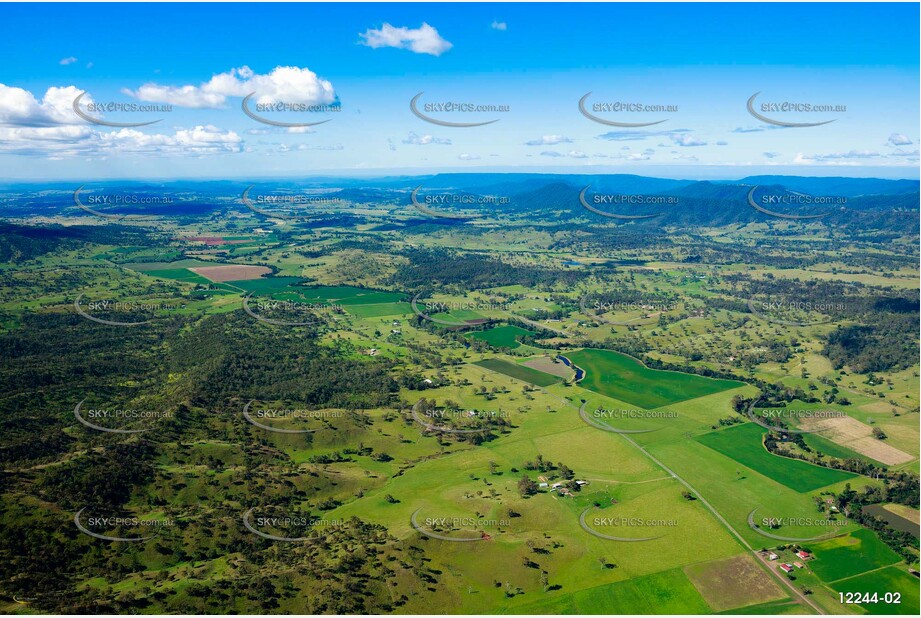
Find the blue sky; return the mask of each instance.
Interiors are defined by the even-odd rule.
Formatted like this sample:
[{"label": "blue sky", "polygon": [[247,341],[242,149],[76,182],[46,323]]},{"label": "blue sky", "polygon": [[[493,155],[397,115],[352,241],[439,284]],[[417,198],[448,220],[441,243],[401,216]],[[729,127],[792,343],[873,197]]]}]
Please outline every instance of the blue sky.
[{"label": "blue sky", "polygon": [[[253,177],[286,175],[427,173],[439,171],[521,171],[630,173],[687,178],[735,178],[762,173],[919,178],[919,8],[917,4],[337,4],[283,4],[57,4],[1,5],[0,74],[0,178],[53,179],[131,177]],[[339,112],[264,112],[260,116],[282,122],[332,121],[306,129],[279,128],[256,122],[241,111],[242,98],[252,91],[258,104],[340,104]],[[89,123],[72,112],[73,98],[85,90],[84,102],[171,106],[170,111],[90,113],[109,122],[161,121],[144,127],[120,128]],[[446,101],[508,107],[508,112],[426,113],[432,119],[452,122],[500,121],[488,125],[462,128],[429,123],[411,113],[408,102],[421,91],[420,105]],[[666,122],[641,128],[611,127],[588,119],[578,111],[579,98],[590,92],[586,105],[621,102],[664,106],[669,112],[596,111],[595,116],[615,122]],[[787,102],[829,105],[833,112],[788,112],[765,106],[763,115],[783,123],[835,121],[813,127],[780,127],[749,115],[745,103],[757,91],[756,107]]]}]

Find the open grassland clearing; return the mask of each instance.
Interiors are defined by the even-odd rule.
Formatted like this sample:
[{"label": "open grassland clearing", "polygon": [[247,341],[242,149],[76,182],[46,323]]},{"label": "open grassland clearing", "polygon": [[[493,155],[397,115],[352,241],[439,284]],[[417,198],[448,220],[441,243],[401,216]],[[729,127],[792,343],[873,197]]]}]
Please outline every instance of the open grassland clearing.
[{"label": "open grassland clearing", "polygon": [[684,401],[653,409],[647,409],[612,398],[603,396],[577,386],[566,391],[577,407],[584,400],[586,415],[593,421],[602,423],[619,430],[646,430],[631,437],[642,445],[685,439],[705,433],[718,426],[721,419],[741,418],[732,409],[731,399],[737,395],[750,396],[757,391],[749,386]]},{"label": "open grassland clearing", "polygon": [[[689,564],[712,557],[727,556],[739,551],[741,547],[710,511],[698,501],[688,500],[682,495],[684,487],[672,479],[638,484],[614,484],[605,494],[588,494],[587,498],[601,503],[603,508],[592,507],[585,516],[585,523],[590,529],[601,534],[626,539],[652,539],[629,543],[599,539],[600,543],[609,545],[618,556],[633,556],[638,560],[645,555],[648,563],[667,568],[669,564]],[[572,508],[574,517],[578,517],[586,508],[567,498],[559,499]],[[591,485],[585,486],[580,493],[598,488],[605,483],[593,480]],[[604,501],[609,495],[615,503]]]},{"label": "open grassland clearing", "polygon": [[[669,406],[653,410],[649,410],[576,386],[567,389],[564,394],[571,403],[575,414],[587,417],[581,421],[599,432],[605,432],[604,427],[610,427],[611,431],[648,432],[633,434],[634,438],[649,438],[654,434],[657,439],[664,432],[670,435],[674,432],[681,434],[699,429],[699,424],[694,420],[683,418]],[[581,407],[582,414],[578,414]]]}]

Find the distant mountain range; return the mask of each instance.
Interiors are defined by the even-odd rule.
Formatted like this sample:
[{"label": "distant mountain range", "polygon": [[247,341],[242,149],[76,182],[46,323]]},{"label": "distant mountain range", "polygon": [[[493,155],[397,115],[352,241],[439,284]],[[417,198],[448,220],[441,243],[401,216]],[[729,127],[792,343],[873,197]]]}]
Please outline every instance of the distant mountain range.
[{"label": "distant mountain range", "polygon": [[625,174],[595,175],[565,174],[549,174],[451,173],[398,179],[388,179],[380,182],[364,181],[366,185],[389,188],[422,184],[427,188],[452,188],[486,193],[511,194],[526,191],[538,185],[564,183],[581,188],[590,184],[596,192],[612,192],[656,194],[697,185],[775,185],[814,195],[830,195],[850,197],[861,195],[887,195],[917,193],[921,187],[921,180],[895,180],[871,178],[774,176],[751,176],[736,180],[709,181],[705,182],[691,180],[667,179]]},{"label": "distant mountain range", "polygon": [[[658,216],[634,222],[654,226],[690,225],[713,226],[777,219],[750,206],[747,195],[756,186],[759,195],[804,195],[843,198],[844,204],[827,205],[769,204],[772,212],[796,215],[825,215],[819,220],[831,224],[904,233],[917,233],[921,181],[868,178],[777,176],[750,176],[738,180],[706,181],[667,179],[624,174],[450,173],[431,175],[376,178],[291,178],[251,182],[236,180],[171,181],[103,181],[87,183],[85,191],[115,192],[122,191],[143,195],[175,195],[172,206],[142,206],[132,211],[148,214],[173,214],[186,217],[204,217],[229,207],[239,207],[241,191],[252,185],[259,194],[291,194],[322,191],[325,196],[351,203],[377,203],[409,205],[412,190],[420,186],[420,196],[448,193],[469,196],[489,196],[507,198],[503,203],[478,204],[471,200],[460,206],[447,203],[439,209],[513,214],[525,212],[541,214],[541,220],[564,220],[583,219],[612,222],[627,221],[594,213],[580,203],[579,195],[583,190],[596,209],[609,214]],[[15,183],[0,188],[0,217],[50,216],[74,210],[73,192],[79,185],[58,182],[50,183]],[[621,196],[654,196],[661,198],[658,204],[592,201],[596,195]]]}]

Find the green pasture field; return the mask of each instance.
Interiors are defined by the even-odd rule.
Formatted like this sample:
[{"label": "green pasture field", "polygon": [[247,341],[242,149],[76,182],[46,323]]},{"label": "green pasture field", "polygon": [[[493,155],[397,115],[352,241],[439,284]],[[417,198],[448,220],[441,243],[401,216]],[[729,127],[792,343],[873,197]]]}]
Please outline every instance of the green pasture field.
[{"label": "green pasture field", "polygon": [[448,312],[443,312],[428,314],[434,319],[449,323],[461,323],[470,322],[472,323],[488,319],[488,317],[474,310],[462,309],[458,309]]},{"label": "green pasture field", "polygon": [[810,563],[811,568],[824,582],[831,582],[897,563],[901,560],[898,555],[881,541],[872,530],[860,529],[848,535],[813,544],[804,544],[805,548],[814,553],[815,557]]},{"label": "green pasture field", "polygon": [[595,349],[584,349],[564,354],[570,361],[585,371],[586,375],[579,383],[585,388],[647,409],[651,409],[743,386],[740,382],[728,380],[707,378],[685,373],[649,369],[638,360],[626,355],[611,351]]},{"label": "green pasture field", "polygon": [[346,305],[345,310],[350,314],[362,318],[370,318],[388,316],[403,316],[413,313],[410,303],[395,302],[391,303],[371,304],[358,304]]},{"label": "green pasture field", "polygon": [[481,331],[470,333],[468,337],[485,341],[493,347],[514,349],[520,347],[521,343],[516,338],[533,334],[532,331],[514,325],[506,324]]},{"label": "green pasture field", "polygon": [[673,569],[612,584],[599,586],[514,608],[510,613],[551,614],[599,614],[618,615],[681,614],[704,614],[712,611],[681,569]]},{"label": "green pasture field", "polygon": [[[848,592],[878,594],[878,602],[859,605],[870,614],[895,614],[918,615],[920,604],[918,579],[899,568],[892,566],[834,582],[830,587],[839,592]],[[898,604],[885,602],[884,594],[897,592],[900,596]]]},{"label": "green pasture field", "polygon": [[855,474],[823,467],[769,453],[762,445],[762,439],[768,430],[752,422],[705,434],[696,438],[699,442],[768,477],[799,492],[807,492],[843,481],[855,478]]}]

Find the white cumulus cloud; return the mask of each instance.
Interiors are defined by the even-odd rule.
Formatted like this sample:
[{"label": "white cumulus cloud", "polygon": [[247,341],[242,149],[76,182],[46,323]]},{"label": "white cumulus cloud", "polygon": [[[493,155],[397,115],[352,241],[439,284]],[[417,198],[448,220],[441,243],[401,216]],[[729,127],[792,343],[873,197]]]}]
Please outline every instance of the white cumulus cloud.
[{"label": "white cumulus cloud", "polygon": [[198,85],[165,85],[149,82],[135,90],[125,89],[124,93],[140,100],[150,102],[168,103],[178,107],[201,108],[218,108],[224,105],[228,97],[243,97],[255,92],[255,103],[266,104],[278,102],[304,104],[334,104],[336,100],[335,90],[329,81],[318,77],[316,73],[305,67],[278,66],[266,74],[256,74],[248,65],[215,75],[208,81]]},{"label": "white cumulus cloud", "polygon": [[[31,92],[17,87],[10,87],[0,83],[0,126],[35,127],[49,127],[62,124],[74,124],[82,122],[73,110],[73,101],[83,91],[73,86],[48,88],[41,100],[37,100]],[[83,98],[84,103],[92,102],[92,98],[88,95]]]},{"label": "white cumulus cloud", "polygon": [[419,28],[395,27],[388,23],[384,23],[382,27],[378,29],[371,28],[358,35],[363,39],[360,43],[374,49],[389,47],[408,50],[417,53],[439,56],[453,47],[451,43],[441,37],[437,30],[428,24],[424,22]]}]

